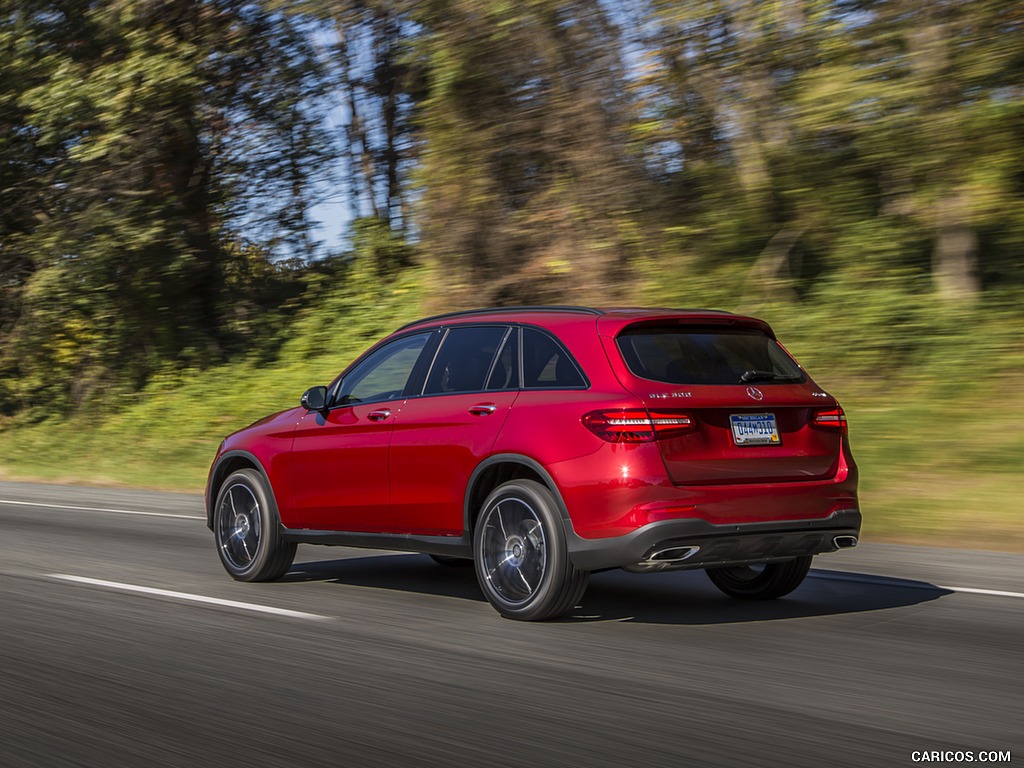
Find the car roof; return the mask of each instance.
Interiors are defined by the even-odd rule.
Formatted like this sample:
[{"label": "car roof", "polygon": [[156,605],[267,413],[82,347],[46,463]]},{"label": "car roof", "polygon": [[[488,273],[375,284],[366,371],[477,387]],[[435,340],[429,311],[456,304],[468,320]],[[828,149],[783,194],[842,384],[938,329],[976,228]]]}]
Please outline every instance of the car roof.
[{"label": "car roof", "polygon": [[591,324],[598,320],[602,334],[614,336],[627,326],[639,322],[673,318],[760,327],[771,333],[770,328],[762,321],[722,310],[695,308],[610,307],[603,308],[561,305],[547,306],[534,306],[530,305],[473,309],[440,314],[418,320],[401,327],[396,332],[426,326],[461,324],[484,322],[526,322],[552,328],[583,323]]}]

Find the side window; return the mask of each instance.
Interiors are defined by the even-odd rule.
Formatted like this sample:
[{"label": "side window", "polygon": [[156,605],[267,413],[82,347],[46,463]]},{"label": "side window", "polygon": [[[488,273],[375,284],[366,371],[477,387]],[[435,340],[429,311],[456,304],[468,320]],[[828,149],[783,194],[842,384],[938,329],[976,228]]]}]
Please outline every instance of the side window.
[{"label": "side window", "polygon": [[519,389],[519,328],[511,328],[493,364],[485,387],[487,391],[510,390]]},{"label": "side window", "polygon": [[523,328],[523,362],[524,384],[526,388],[569,388],[586,387],[586,382],[573,359],[559,343],[548,334],[529,328]]},{"label": "side window", "polygon": [[455,327],[450,329],[442,342],[427,379],[424,391],[426,395],[460,392],[482,391],[497,350],[506,335],[507,327],[503,326],[483,327]]},{"label": "side window", "polygon": [[388,400],[401,397],[404,393],[412,371],[429,337],[430,333],[422,333],[399,339],[377,350],[361,362],[345,376],[341,382],[335,401],[337,405]]}]

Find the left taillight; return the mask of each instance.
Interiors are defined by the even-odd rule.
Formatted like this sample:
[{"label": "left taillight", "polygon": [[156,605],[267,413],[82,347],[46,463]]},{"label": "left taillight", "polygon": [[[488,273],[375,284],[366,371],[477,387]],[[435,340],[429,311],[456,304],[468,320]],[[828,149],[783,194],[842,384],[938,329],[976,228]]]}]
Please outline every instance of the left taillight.
[{"label": "left taillight", "polygon": [[615,443],[643,443],[675,436],[695,430],[695,422],[692,416],[686,413],[670,411],[649,411],[645,409],[623,409],[615,410],[591,411],[581,418],[582,424],[604,441]]},{"label": "left taillight", "polygon": [[832,430],[837,430],[845,436],[848,432],[848,425],[844,410],[839,405],[833,408],[817,409],[812,420],[813,425],[817,427]]}]

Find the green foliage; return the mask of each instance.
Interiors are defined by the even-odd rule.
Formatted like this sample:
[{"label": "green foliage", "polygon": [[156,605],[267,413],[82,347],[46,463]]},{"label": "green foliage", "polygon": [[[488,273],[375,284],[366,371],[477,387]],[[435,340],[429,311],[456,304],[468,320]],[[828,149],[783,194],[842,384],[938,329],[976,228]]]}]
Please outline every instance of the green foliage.
[{"label": "green foliage", "polygon": [[[861,471],[866,538],[1017,550],[1024,548],[1024,532],[1018,513],[1019,460],[1024,432],[1020,362],[1024,357],[1019,331],[1023,317],[1007,317],[1005,307],[930,318],[922,306],[910,308],[901,336],[919,341],[911,351],[915,365],[879,365],[886,353],[884,346],[861,354],[858,347],[880,343],[885,333],[867,319],[880,307],[859,306],[853,297],[837,295],[835,305],[819,305],[805,317],[784,306],[762,306],[763,315],[774,323],[787,344],[823,386],[841,399],[849,415],[854,449]],[[218,442],[226,434],[269,413],[293,406],[306,387],[325,383],[382,334],[422,314],[421,305],[438,285],[438,276],[421,269],[409,270],[384,287],[375,276],[371,260],[346,270],[347,280],[319,293],[319,300],[302,309],[291,325],[277,359],[270,364],[254,355],[205,370],[167,370],[153,377],[142,391],[124,397],[116,409],[82,411],[66,420],[37,424],[0,421],[0,477],[152,487],[199,492]],[[899,316],[899,288],[888,286],[893,299],[881,308],[892,317]],[[964,514],[984,504],[983,517]]]},{"label": "green foliage", "polygon": [[[0,197],[10,205],[0,212],[0,377],[0,412],[18,410],[31,401],[73,406],[135,390],[164,365],[212,365],[253,337],[265,338],[272,313],[254,319],[270,302],[294,300],[299,286],[290,272],[268,261],[283,233],[297,233],[310,257],[305,216],[305,186],[321,158],[318,119],[299,108],[317,96],[316,69],[309,46],[292,22],[254,6],[188,0],[87,3],[77,6],[34,0],[0,14],[0,109],[6,119],[0,138]],[[247,217],[254,186],[274,224],[270,228]],[[263,240],[240,247],[232,230],[244,225]],[[278,205],[264,202],[274,192],[284,192]]]},{"label": "green foliage", "polygon": [[139,486],[199,490],[219,441],[227,434],[267,414],[297,405],[301,393],[310,386],[329,383],[349,362],[382,336],[418,316],[430,277],[422,268],[406,270],[394,278],[380,279],[369,255],[343,266],[340,277],[324,279],[324,273],[307,272],[308,290],[317,299],[304,305],[280,333],[281,343],[272,362],[255,352],[237,357],[233,362],[201,370],[169,366],[153,375],[140,391],[122,393],[115,407],[103,408],[94,403],[65,418],[37,423],[26,414],[0,421],[0,475],[90,483],[127,483]]}]

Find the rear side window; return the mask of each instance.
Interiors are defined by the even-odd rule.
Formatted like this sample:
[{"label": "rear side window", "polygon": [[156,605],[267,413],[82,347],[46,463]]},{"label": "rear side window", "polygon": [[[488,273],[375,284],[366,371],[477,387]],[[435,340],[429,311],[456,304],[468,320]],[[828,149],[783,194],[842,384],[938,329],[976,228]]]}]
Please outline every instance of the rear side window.
[{"label": "rear side window", "polygon": [[441,344],[427,379],[424,394],[440,394],[462,392],[482,391],[496,353],[505,338],[508,328],[504,326],[483,326],[479,327],[455,327],[450,329]]},{"label": "rear side window", "polygon": [[585,388],[587,383],[575,362],[561,344],[548,334],[529,328],[523,328],[523,368],[525,388]]},{"label": "rear side window", "polygon": [[714,385],[750,383],[797,383],[806,381],[806,375],[772,338],[755,329],[683,328],[676,326],[665,328],[645,328],[625,331],[616,341],[626,364],[632,373],[640,377],[667,383],[697,385]]}]

